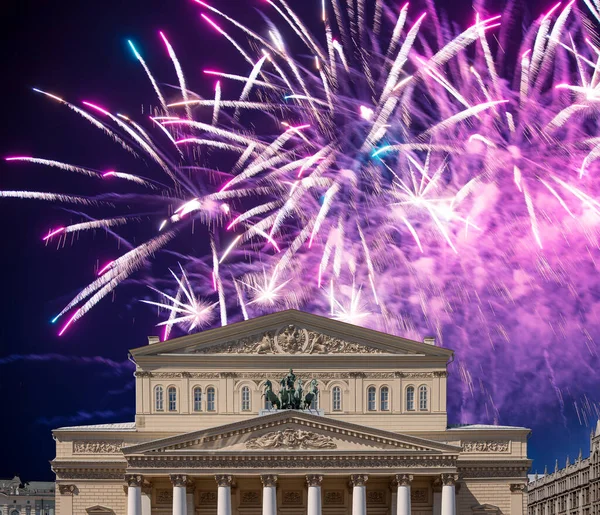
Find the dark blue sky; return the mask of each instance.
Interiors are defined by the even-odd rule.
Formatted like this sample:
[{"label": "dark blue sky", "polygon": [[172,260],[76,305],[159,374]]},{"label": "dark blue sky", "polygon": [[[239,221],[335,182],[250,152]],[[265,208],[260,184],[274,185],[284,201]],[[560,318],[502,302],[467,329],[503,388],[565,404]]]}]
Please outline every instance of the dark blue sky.
[{"label": "dark blue sky", "polygon": [[[146,335],[155,333],[153,315],[145,308],[130,302],[133,287],[125,286],[76,325],[78,329],[62,339],[56,336],[57,328],[48,322],[74,293],[92,278],[97,259],[108,260],[118,255],[115,246],[100,232],[74,248],[45,248],[40,236],[66,217],[56,206],[8,199],[0,203],[3,236],[0,269],[3,298],[2,322],[0,326],[0,395],[4,402],[0,434],[0,478],[20,474],[24,480],[53,479],[48,462],[55,455],[51,429],[58,426],[133,420],[134,404],[132,369],[126,360],[127,349],[146,344]],[[37,86],[76,101],[90,99],[125,113],[138,114],[142,105],[153,101],[152,91],[126,45],[127,38],[134,39],[157,77],[173,77],[172,69],[156,33],[164,29],[178,52],[192,89],[203,89],[201,70],[230,57],[230,49],[200,24],[198,10],[190,0],[137,0],[100,2],[21,0],[5,6],[2,52],[2,122],[0,155],[37,155],[89,166],[98,165],[98,155],[106,165],[113,153],[116,165],[129,157],[63,107],[32,93],[31,87]],[[586,454],[589,446],[589,429],[579,424],[575,414],[567,412],[567,425],[558,416],[535,429],[530,441],[530,456],[540,472],[546,463],[552,469],[556,457],[563,465],[566,455],[576,456],[581,446]],[[0,189],[26,189],[84,191],[84,181],[36,166],[7,166],[3,160],[0,164]],[[472,17],[467,2],[451,1],[455,18]],[[105,357],[116,363],[101,364],[80,357]],[[459,381],[458,371],[451,368],[450,382]],[[527,390],[514,403],[527,403]],[[219,6],[236,4],[235,0],[220,0]],[[239,4],[262,3],[258,0],[247,0]]]}]

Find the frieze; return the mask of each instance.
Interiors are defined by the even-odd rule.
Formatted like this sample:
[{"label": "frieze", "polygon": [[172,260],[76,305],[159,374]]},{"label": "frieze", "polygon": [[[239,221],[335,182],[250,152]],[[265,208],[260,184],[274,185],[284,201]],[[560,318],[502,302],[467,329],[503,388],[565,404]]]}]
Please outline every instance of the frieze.
[{"label": "frieze", "polygon": [[270,432],[250,440],[246,442],[246,448],[251,449],[278,449],[282,448],[297,449],[333,449],[337,447],[332,438],[328,436],[308,431],[297,429],[287,429],[283,431],[276,431]]},{"label": "frieze", "polygon": [[157,489],[156,492],[156,500],[157,504],[172,504],[173,500],[173,492],[172,488],[170,489]]},{"label": "frieze", "polygon": [[225,342],[195,351],[200,354],[220,354],[224,353],[231,354],[384,354],[382,350],[356,343],[346,341],[342,339],[309,330],[293,325],[285,325],[276,330],[235,340]]},{"label": "frieze", "polygon": [[69,479],[73,480],[80,479],[96,479],[119,480],[123,480],[124,478],[125,470],[120,471],[112,470],[82,470],[60,469],[55,471],[57,479]]},{"label": "frieze", "polygon": [[460,468],[459,470],[461,477],[466,478],[525,478],[528,466],[516,467],[476,467]]},{"label": "frieze", "polygon": [[210,457],[202,456],[170,457],[153,457],[149,460],[145,457],[128,457],[128,465],[133,468],[167,468],[178,469],[201,468],[222,468],[305,469],[323,468],[360,469],[427,468],[447,468],[456,466],[456,459],[442,456],[435,459],[424,459],[387,456],[368,457],[364,456],[356,457],[312,456],[308,458],[303,456],[293,457],[283,457],[275,459],[270,456],[246,456],[240,455],[235,457],[221,456],[214,456]]},{"label": "frieze", "polygon": [[429,379],[441,377],[447,377],[447,372],[443,371],[436,371],[432,372],[396,372],[395,377],[403,378],[408,379]]},{"label": "frieze", "polygon": [[385,491],[378,490],[374,491],[372,490],[368,490],[366,495],[368,504],[385,504],[386,500],[386,495]]},{"label": "frieze", "polygon": [[282,497],[282,505],[302,505],[303,501],[302,491],[284,491]]},{"label": "frieze", "polygon": [[323,503],[326,505],[344,505],[344,490],[329,490],[324,492],[323,497]]},{"label": "frieze", "polygon": [[209,504],[213,504],[213,505],[217,503],[217,493],[212,491],[203,491],[199,493],[199,500],[201,505]]},{"label": "frieze", "polygon": [[123,446],[123,441],[73,441],[73,454],[103,454],[120,453]]},{"label": "frieze", "polygon": [[411,502],[419,504],[426,504],[429,502],[428,489],[426,488],[411,488]]},{"label": "frieze", "polygon": [[485,441],[461,441],[462,452],[467,453],[506,453],[510,452],[510,441],[506,440],[498,440],[496,441],[489,440]]},{"label": "frieze", "polygon": [[241,505],[261,505],[261,495],[260,491],[256,491],[252,490],[253,491],[241,491],[240,495]]},{"label": "frieze", "polygon": [[[205,380],[218,379],[226,377],[232,377],[239,380],[244,379],[259,381],[271,378],[277,371],[272,372],[168,372],[144,372],[144,377],[150,377],[158,379],[175,379],[187,377],[194,379],[203,379]],[[324,381],[333,380],[357,378],[376,379],[391,379],[401,377],[409,377],[414,379],[435,377],[424,373],[414,374],[409,376],[402,372],[313,372],[310,376]]]}]

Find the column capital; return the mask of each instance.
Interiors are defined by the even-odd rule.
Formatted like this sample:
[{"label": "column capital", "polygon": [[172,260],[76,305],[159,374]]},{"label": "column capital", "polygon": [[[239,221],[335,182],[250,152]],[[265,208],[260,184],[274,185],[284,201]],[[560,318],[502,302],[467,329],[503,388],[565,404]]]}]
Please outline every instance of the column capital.
[{"label": "column capital", "polygon": [[264,487],[276,487],[277,483],[277,475],[267,474],[269,475],[260,475],[261,481]]},{"label": "column capital", "polygon": [[215,475],[215,479],[217,483],[218,487],[231,487],[233,482],[233,476],[231,475]]},{"label": "column capital", "polygon": [[67,495],[72,496],[76,494],[77,493],[77,489],[76,485],[72,484],[58,484],[59,492],[62,495]]},{"label": "column capital", "polygon": [[364,474],[355,474],[350,476],[350,482],[351,486],[355,487],[360,486],[366,486],[366,482],[368,481],[368,475]]},{"label": "column capital", "polygon": [[459,475],[455,473],[452,473],[448,474],[441,474],[441,481],[443,486],[455,486],[459,478]]},{"label": "column capital", "polygon": [[126,474],[125,477],[125,481],[128,487],[141,487],[143,483],[143,476],[140,474]]},{"label": "column capital", "polygon": [[442,490],[442,482],[440,477],[434,479],[432,485],[433,491],[434,493],[443,491]]},{"label": "column capital", "polygon": [[398,486],[410,486],[410,485],[413,480],[413,475],[409,474],[395,474],[393,482]]},{"label": "column capital", "polygon": [[187,475],[177,474],[171,474],[170,477],[171,482],[174,487],[186,487],[188,484],[188,477]]},{"label": "column capital", "polygon": [[323,479],[323,475],[313,474],[311,475],[307,475],[306,477],[307,485],[310,487],[320,487]]},{"label": "column capital", "polygon": [[510,484],[510,489],[511,493],[522,493],[526,492],[526,484],[520,483],[512,483],[514,484]]}]

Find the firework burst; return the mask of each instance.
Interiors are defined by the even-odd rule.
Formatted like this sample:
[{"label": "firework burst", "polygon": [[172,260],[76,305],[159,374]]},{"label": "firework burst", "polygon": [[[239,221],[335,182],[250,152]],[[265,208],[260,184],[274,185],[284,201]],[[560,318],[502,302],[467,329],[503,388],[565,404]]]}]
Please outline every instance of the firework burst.
[{"label": "firework burst", "polygon": [[[173,287],[155,289],[161,301],[146,301],[167,312],[164,338],[176,324],[189,332],[214,322],[217,305],[221,323],[285,307],[295,307],[406,336],[434,330],[441,342],[457,349],[462,382],[458,405],[465,416],[484,406],[494,420],[517,384],[505,374],[540,366],[548,369],[549,386],[540,390],[558,392],[575,378],[574,371],[556,368],[564,359],[564,341],[581,364],[597,360],[597,348],[587,328],[598,308],[588,276],[598,255],[597,226],[600,214],[594,177],[600,150],[597,119],[600,94],[600,49],[590,28],[600,20],[600,5],[590,0],[579,10],[574,3],[558,4],[538,17],[522,35],[509,31],[511,13],[484,16],[480,5],[473,24],[462,31],[451,30],[430,6],[424,13],[408,5],[398,8],[375,2],[328,0],[307,25],[286,0],[268,0],[266,27],[250,28],[210,4],[196,0],[203,24],[218,33],[247,64],[244,70],[204,70],[205,76],[216,80],[213,94],[206,98],[190,91],[175,49],[164,32],[159,33],[180,86],[176,96],[169,99],[134,44],[128,43],[149,79],[158,101],[150,119],[136,121],[89,101],[77,106],[51,93],[35,90],[75,112],[130,153],[152,164],[146,177],[116,170],[102,171],[40,157],[11,157],[11,161],[47,166],[114,184],[114,193],[100,198],[45,192],[3,191],[0,197],[47,200],[109,210],[111,215],[50,229],[44,240],[64,237],[66,233],[105,228],[114,236],[121,225],[142,221],[129,205],[132,197],[151,207],[156,234],[110,263],[57,315],[69,317],[60,334],[158,253],[173,248],[201,226],[207,242],[205,254],[185,257],[180,277],[172,272]],[[578,314],[564,306],[565,294],[581,307]],[[484,367],[495,371],[489,379]]]}]

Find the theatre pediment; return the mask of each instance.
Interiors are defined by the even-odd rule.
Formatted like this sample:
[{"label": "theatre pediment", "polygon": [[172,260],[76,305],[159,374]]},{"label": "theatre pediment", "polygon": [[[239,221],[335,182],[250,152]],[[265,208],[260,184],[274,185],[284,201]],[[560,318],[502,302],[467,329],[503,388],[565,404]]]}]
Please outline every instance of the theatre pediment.
[{"label": "theatre pediment", "polygon": [[134,357],[158,355],[167,356],[171,354],[202,355],[224,354],[253,355],[317,355],[340,354],[373,354],[417,355],[447,358],[453,353],[446,349],[378,332],[315,315],[293,310],[287,310],[219,328],[132,350]]},{"label": "theatre pediment", "polygon": [[280,454],[312,452],[329,453],[390,453],[412,455],[458,455],[461,448],[420,438],[369,428],[299,411],[287,410],[232,424],[194,432],[124,448],[124,455],[185,455],[231,453],[247,454],[266,453]]}]

